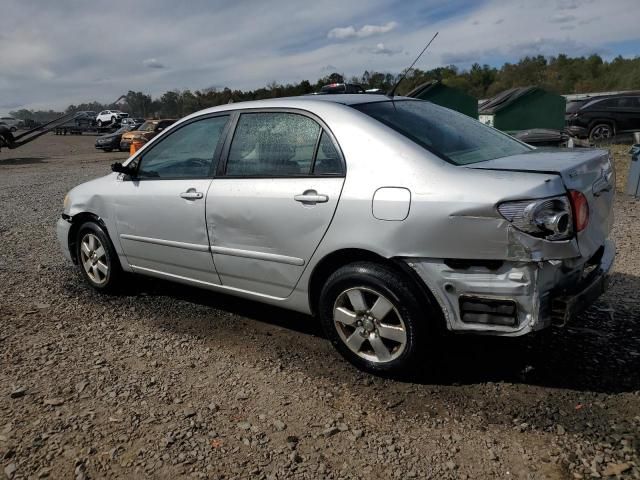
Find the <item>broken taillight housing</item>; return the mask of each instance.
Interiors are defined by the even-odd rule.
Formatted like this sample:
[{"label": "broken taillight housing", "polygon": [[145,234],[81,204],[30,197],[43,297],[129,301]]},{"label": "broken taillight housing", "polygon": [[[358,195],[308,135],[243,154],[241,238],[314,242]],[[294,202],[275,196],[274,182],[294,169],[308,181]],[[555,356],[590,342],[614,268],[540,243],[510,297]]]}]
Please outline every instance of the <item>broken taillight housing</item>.
[{"label": "broken taillight housing", "polygon": [[498,205],[498,210],[502,216],[518,229],[531,235],[549,240],[562,240],[570,238],[573,234],[573,222],[571,205],[568,196],[558,196],[549,198],[533,200],[523,200],[504,202]]},{"label": "broken taillight housing", "polygon": [[574,217],[575,228],[577,232],[583,231],[587,227],[589,220],[589,210],[588,201],[584,194],[578,191],[570,190],[569,195]]}]

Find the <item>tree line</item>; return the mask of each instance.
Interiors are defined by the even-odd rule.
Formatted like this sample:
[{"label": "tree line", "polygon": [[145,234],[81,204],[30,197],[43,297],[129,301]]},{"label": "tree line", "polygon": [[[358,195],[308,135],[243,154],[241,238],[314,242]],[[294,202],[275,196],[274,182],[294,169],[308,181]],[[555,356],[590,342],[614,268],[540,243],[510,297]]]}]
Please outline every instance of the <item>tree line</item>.
[{"label": "tree line", "polygon": [[[536,85],[558,94],[585,93],[603,91],[640,90],[640,57],[629,59],[619,56],[610,61],[605,61],[598,55],[583,57],[570,57],[564,54],[552,57],[536,56],[522,58],[516,63],[506,63],[499,68],[475,63],[468,69],[460,69],[454,65],[427,70],[413,69],[397,89],[397,94],[405,94],[426,81],[437,80],[466,92],[479,99],[488,98],[506,89],[523,86]],[[360,84],[366,89],[378,88],[387,91],[399,80],[400,74],[365,71],[361,76],[345,77],[337,72],[319,79],[314,83],[304,80],[298,83],[280,84],[272,82],[264,87],[248,91],[210,88],[199,90],[170,90],[155,99],[141,92],[130,91],[126,94],[122,105],[104,104],[94,101],[77,105],[69,105],[64,112],[21,109],[9,113],[16,118],[44,122],[66,113],[86,110],[99,111],[107,109],[120,109],[135,117],[178,118],[202,109],[227,103],[286,96],[298,96],[318,91],[324,84],[344,81]]]}]

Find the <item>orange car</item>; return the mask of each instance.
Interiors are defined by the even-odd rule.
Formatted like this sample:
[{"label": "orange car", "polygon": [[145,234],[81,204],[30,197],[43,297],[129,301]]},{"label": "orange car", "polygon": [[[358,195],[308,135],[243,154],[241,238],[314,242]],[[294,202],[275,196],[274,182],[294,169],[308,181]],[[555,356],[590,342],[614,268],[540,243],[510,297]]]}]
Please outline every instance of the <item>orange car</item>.
[{"label": "orange car", "polygon": [[162,119],[158,120],[147,120],[136,130],[124,133],[122,136],[120,144],[120,150],[124,150],[128,151],[132,142],[136,140],[142,141],[143,143],[148,141],[154,137],[167,127],[176,121],[175,119]]}]

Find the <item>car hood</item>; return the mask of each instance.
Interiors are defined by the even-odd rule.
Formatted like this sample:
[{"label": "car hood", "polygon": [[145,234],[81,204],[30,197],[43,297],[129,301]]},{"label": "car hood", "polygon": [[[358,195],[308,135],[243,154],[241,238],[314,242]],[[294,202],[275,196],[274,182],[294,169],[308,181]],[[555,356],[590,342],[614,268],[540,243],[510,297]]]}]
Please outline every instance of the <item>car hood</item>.
[{"label": "car hood", "polygon": [[608,151],[593,149],[544,149],[540,148],[528,153],[500,158],[475,164],[469,165],[470,168],[522,172],[543,173],[560,175],[564,184],[567,189],[580,191],[588,199],[589,213],[589,222],[586,229],[577,234],[578,242],[582,254],[586,256],[593,255],[603,244],[611,229],[613,221],[613,200],[615,188],[615,173]]},{"label": "car hood", "polygon": [[135,130],[133,131],[127,132],[122,135],[122,136],[123,141],[125,139],[130,140],[136,137],[141,138],[139,137],[143,137],[147,139],[155,133],[156,132],[151,132]]},{"label": "car hood", "polygon": [[121,136],[121,134],[112,133],[110,134],[103,135],[97,138],[99,140],[108,140],[116,138]]}]

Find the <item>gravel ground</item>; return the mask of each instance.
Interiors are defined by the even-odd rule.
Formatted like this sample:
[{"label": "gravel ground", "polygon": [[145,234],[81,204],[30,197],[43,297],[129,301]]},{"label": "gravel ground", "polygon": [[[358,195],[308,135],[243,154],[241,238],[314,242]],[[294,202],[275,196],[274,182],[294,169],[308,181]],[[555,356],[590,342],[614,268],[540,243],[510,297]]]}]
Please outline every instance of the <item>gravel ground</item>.
[{"label": "gravel ground", "polygon": [[[126,154],[95,152],[92,136],[68,137],[48,135],[20,149],[0,153],[0,469],[7,478],[259,478],[477,479],[488,478],[558,479],[616,477],[640,479],[640,256],[636,247],[640,234],[640,202],[619,194],[616,203],[618,255],[610,291],[571,327],[524,339],[445,338],[435,364],[405,380],[389,380],[362,374],[337,357],[312,318],[237,299],[140,277],[123,296],[102,296],[93,292],[59,253],[54,230],[65,192],[74,185],[107,172],[110,163]],[[628,168],[627,147],[614,146],[619,172]]]}]

